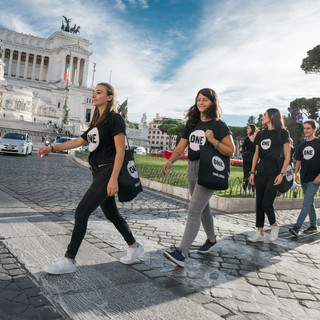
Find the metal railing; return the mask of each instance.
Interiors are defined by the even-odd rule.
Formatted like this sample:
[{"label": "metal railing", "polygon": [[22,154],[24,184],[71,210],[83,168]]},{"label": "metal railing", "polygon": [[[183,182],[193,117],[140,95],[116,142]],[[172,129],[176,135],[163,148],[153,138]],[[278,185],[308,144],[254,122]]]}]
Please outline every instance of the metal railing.
[{"label": "metal railing", "polygon": [[[180,187],[186,188],[188,187],[187,172],[180,172],[168,171],[166,175],[162,174],[162,168],[153,168],[149,166],[145,166],[137,165],[137,169],[140,177],[155,181]],[[230,182],[227,190],[215,191],[215,195],[226,197],[255,197],[254,189],[248,188],[247,193],[244,189],[243,184],[244,186],[243,179],[237,178]],[[303,191],[301,187],[295,187],[284,193],[279,193],[277,197],[286,198],[303,198]],[[315,197],[320,199],[320,187]]]}]

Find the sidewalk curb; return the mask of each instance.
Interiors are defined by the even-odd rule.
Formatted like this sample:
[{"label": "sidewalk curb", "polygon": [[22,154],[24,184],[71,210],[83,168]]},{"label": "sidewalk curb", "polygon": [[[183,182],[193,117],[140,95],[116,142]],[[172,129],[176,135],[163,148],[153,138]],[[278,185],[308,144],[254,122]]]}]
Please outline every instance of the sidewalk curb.
[{"label": "sidewalk curb", "polygon": [[[213,195],[210,200],[210,205],[211,209],[222,212],[231,213],[251,213],[255,212],[256,198],[230,198]],[[185,200],[190,200],[190,194],[188,189],[158,182],[146,179],[147,178],[140,178],[141,182],[144,187],[170,195]],[[303,202],[303,198],[299,199],[293,198],[276,198],[274,204],[274,210],[286,210],[301,209]],[[82,160],[74,156],[73,158],[75,162],[76,162],[84,167],[88,168],[89,166],[88,162]],[[320,208],[320,198],[315,198],[314,203],[316,208]]]}]

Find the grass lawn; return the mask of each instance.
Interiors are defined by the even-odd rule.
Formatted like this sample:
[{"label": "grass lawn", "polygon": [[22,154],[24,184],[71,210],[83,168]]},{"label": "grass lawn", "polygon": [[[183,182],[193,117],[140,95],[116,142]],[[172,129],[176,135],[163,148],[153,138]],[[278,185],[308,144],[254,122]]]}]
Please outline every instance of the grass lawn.
[{"label": "grass lawn", "polygon": [[[135,153],[134,158],[135,156],[135,161],[137,166],[150,166],[156,169],[162,169],[163,165],[165,164],[166,160],[164,157],[153,157],[151,156],[137,155]],[[183,160],[179,160],[174,163],[174,164],[170,169],[170,171],[187,173],[185,172],[187,172],[188,161]],[[237,178],[242,179],[243,177],[243,171],[242,167],[231,167],[230,174],[230,182],[235,180]]]},{"label": "grass lawn", "polygon": [[[159,157],[140,155],[134,154],[135,161],[139,172],[140,177],[149,178],[149,179],[165,183],[176,185],[186,186],[187,184],[186,176],[187,172],[188,161],[182,160],[177,160],[174,164],[170,169],[168,173],[168,177],[163,176],[162,172],[162,168],[166,161],[165,157]],[[230,174],[230,185],[239,183],[237,182],[243,178],[243,174],[242,167],[231,167]],[[89,152],[83,152],[79,153],[75,155],[86,162],[88,158]],[[222,193],[225,194],[224,190]],[[171,177],[170,179],[169,174]]]}]

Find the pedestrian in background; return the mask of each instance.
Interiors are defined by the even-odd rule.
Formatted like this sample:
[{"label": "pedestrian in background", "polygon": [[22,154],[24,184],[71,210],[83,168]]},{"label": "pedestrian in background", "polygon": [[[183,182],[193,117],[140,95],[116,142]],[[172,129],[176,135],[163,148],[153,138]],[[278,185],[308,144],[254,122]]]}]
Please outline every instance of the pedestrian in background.
[{"label": "pedestrian in background", "polygon": [[92,95],[93,103],[95,106],[93,117],[88,129],[78,138],[59,144],[52,146],[43,147],[38,150],[38,155],[42,157],[44,155],[52,152],[72,149],[77,148],[89,142],[89,163],[92,171],[93,181],[89,188],[81,200],[75,211],[75,222],[70,243],[69,244],[64,258],[56,263],[48,265],[43,269],[50,274],[62,274],[71,273],[76,271],[76,265],[75,258],[86,232],[89,217],[96,208],[100,206],[107,219],[114,224],[116,228],[121,234],[129,247],[127,254],[119,260],[125,264],[130,264],[144,252],[143,248],[135,239],[127,223],[120,214],[117,208],[114,195],[118,192],[118,176],[123,163],[125,151],[125,124],[121,116],[117,113],[116,104],[116,97],[114,88],[110,84],[104,83],[100,83],[95,88]]},{"label": "pedestrian in background", "polygon": [[253,124],[251,124],[247,126],[247,135],[242,145],[243,163],[243,188],[245,195],[251,189],[253,194],[254,192],[254,186],[250,184],[249,183],[249,173],[251,170],[252,165],[252,161],[254,154],[255,150],[255,146],[254,141],[256,133],[256,126]]},{"label": "pedestrian in background", "polygon": [[188,179],[188,186],[191,196],[188,211],[188,217],[183,237],[181,242],[179,248],[173,247],[171,251],[164,251],[163,256],[183,268],[190,247],[197,236],[200,226],[201,221],[207,236],[206,242],[198,248],[198,253],[209,253],[213,248],[216,243],[216,236],[214,230],[214,226],[213,217],[209,205],[209,201],[214,191],[198,184],[198,175],[200,159],[200,146],[205,144],[207,140],[222,154],[230,157],[234,154],[235,148],[231,133],[225,123],[220,120],[221,111],[216,93],[212,89],[206,88],[200,90],[197,94],[194,105],[187,111],[187,122],[183,133],[178,145],[162,169],[163,174],[166,174],[176,160],[178,160],[188,146],[188,167],[187,171]]},{"label": "pedestrian in background", "polygon": [[310,226],[302,232],[309,234],[317,233],[317,221],[316,212],[314,204],[314,198],[320,186],[320,139],[315,136],[317,128],[315,120],[311,119],[304,122],[304,128],[305,140],[299,145],[295,154],[296,163],[295,170],[295,182],[299,185],[299,172],[300,174],[301,185],[304,195],[303,204],[296,223],[292,228],[289,228],[289,232],[295,236],[297,236],[308,214]]},{"label": "pedestrian in background", "polygon": [[269,108],[264,114],[262,118],[263,129],[258,132],[254,142],[256,146],[251,168],[249,182],[256,187],[256,223],[257,231],[247,240],[251,242],[264,242],[264,227],[265,213],[271,226],[270,241],[272,242],[277,240],[279,231],[279,225],[277,224],[273,204],[277,194],[277,190],[276,186],[281,183],[286,169],[290,161],[290,156],[289,133],[285,128],[283,118],[279,110],[274,108]]}]

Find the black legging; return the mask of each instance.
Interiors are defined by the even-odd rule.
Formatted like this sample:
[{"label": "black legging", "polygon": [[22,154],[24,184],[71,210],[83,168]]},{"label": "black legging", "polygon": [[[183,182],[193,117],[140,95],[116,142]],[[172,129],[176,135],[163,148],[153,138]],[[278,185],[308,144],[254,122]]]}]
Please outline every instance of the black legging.
[{"label": "black legging", "polygon": [[78,251],[86,232],[88,220],[92,212],[99,206],[100,206],[107,219],[113,223],[116,228],[121,234],[128,245],[134,244],[136,240],[133,236],[127,223],[119,213],[116,204],[114,196],[108,198],[106,188],[112,172],[112,165],[108,165],[100,168],[93,172],[92,171],[93,178],[93,182],[83,197],[75,211],[75,223],[70,243],[69,244],[65,256],[69,258],[74,259]]},{"label": "black legging", "polygon": [[249,172],[251,171],[252,163],[253,153],[249,152],[251,153],[245,153],[243,159],[243,190],[246,191],[252,189],[253,192],[254,190],[254,186],[252,186],[249,182]]},{"label": "black legging", "polygon": [[273,225],[276,221],[276,219],[273,204],[277,194],[277,189],[273,186],[276,175],[265,176],[257,174],[255,178],[256,196],[256,227],[264,227],[265,213],[267,215],[270,225]]}]

